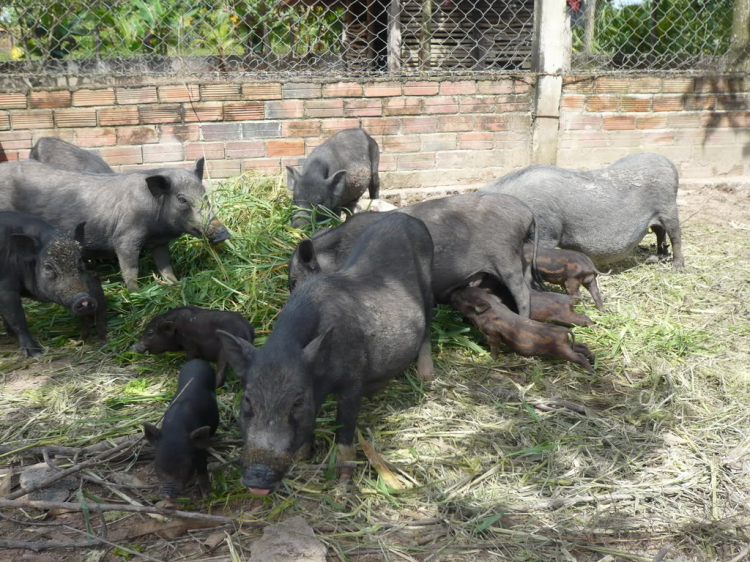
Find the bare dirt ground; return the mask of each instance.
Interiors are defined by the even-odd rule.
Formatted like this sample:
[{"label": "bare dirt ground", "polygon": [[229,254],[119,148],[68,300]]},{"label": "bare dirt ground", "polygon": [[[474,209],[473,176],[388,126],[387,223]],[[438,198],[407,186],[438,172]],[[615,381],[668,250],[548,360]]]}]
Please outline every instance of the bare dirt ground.
[{"label": "bare dirt ground", "polygon": [[[237,524],[216,526],[177,520],[163,521],[141,514],[111,512],[105,515],[10,509],[0,511],[0,541],[83,541],[87,524],[106,541],[74,549],[0,549],[0,560],[33,561],[209,560],[230,561],[249,559],[253,542],[262,532],[260,525],[302,514],[328,548],[328,560],[372,561],[376,560],[653,561],[662,548],[670,547],[664,561],[750,561],[750,316],[746,302],[750,294],[750,189],[682,189],[679,200],[687,267],[674,273],[669,264],[644,265],[645,252],[620,265],[613,276],[600,280],[609,312],[600,315],[587,298],[582,307],[598,324],[575,332],[597,355],[597,375],[591,376],[567,363],[505,355],[493,363],[482,338],[448,311],[440,311],[435,334],[436,381],[425,386],[409,376],[393,382],[385,393],[367,401],[358,427],[395,474],[400,489],[385,485],[381,475],[358,447],[360,467],[350,488],[341,488],[325,467],[296,470],[273,497],[259,498],[246,493],[234,468],[213,472],[214,498],[199,501],[194,488],[180,508],[239,518]],[[0,444],[43,443],[82,447],[132,432],[165,408],[171,388],[158,364],[127,365],[95,347],[66,341],[39,360],[22,360],[13,341],[0,334]],[[148,448],[138,448],[115,463],[105,463],[83,472],[68,501],[153,503],[157,500]],[[45,463],[39,453],[0,453],[0,496],[8,493],[7,469]],[[331,460],[332,408],[322,412],[315,463],[325,465]],[[217,466],[237,456],[237,431],[223,431],[223,445],[215,447],[212,462]],[[221,393],[223,428],[236,428],[233,392]],[[68,467],[76,461],[61,454],[54,461]]]}]

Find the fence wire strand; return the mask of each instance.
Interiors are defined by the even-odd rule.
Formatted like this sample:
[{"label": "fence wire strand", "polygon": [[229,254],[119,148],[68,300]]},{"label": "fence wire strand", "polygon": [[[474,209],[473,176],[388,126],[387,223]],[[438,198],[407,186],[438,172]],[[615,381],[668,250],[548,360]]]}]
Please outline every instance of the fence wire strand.
[{"label": "fence wire strand", "polygon": [[[441,76],[467,73],[531,71],[535,0],[11,0],[0,8],[0,72],[7,74],[64,75],[197,75],[221,72],[276,76],[280,75],[340,77],[358,74],[392,76],[420,74]],[[656,71],[715,67],[726,58],[731,38],[733,3],[741,0],[566,0],[573,27],[573,69],[596,71]]]}]

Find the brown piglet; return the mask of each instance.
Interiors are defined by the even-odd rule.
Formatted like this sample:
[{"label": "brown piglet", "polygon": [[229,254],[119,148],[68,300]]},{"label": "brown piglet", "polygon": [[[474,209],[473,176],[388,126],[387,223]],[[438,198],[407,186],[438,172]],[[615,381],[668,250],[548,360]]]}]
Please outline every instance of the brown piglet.
[{"label": "brown piglet", "polygon": [[[580,286],[584,285],[594,299],[597,308],[601,313],[605,311],[597,280],[598,275],[610,275],[598,271],[589,257],[580,252],[570,250],[543,248],[539,247],[537,254],[537,267],[543,280],[552,284],[564,286],[569,295],[580,297]],[[531,261],[533,249],[532,244],[524,244],[524,257],[527,262]]]},{"label": "brown piglet", "polygon": [[453,292],[451,296],[451,303],[454,308],[471,321],[484,333],[488,340],[493,358],[497,357],[499,344],[503,342],[519,355],[528,356],[551,355],[577,364],[587,371],[593,373],[593,355],[586,345],[571,341],[572,334],[564,327],[545,324],[521,317],[513,312],[488,290],[477,287],[467,287]]}]

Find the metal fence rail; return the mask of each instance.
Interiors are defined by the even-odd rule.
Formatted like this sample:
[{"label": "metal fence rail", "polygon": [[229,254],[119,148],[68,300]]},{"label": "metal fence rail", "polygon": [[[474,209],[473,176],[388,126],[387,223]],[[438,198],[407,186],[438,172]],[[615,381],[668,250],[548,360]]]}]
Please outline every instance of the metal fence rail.
[{"label": "metal fence rail", "polygon": [[[535,0],[43,0],[11,0],[0,7],[0,74],[85,74],[89,75],[146,74],[170,74],[197,75],[218,72],[249,72],[258,75],[330,76],[373,75],[442,75],[530,70]],[[567,0],[573,27],[573,68],[597,71],[692,69],[722,66],[730,47],[733,4],[745,0]]]}]

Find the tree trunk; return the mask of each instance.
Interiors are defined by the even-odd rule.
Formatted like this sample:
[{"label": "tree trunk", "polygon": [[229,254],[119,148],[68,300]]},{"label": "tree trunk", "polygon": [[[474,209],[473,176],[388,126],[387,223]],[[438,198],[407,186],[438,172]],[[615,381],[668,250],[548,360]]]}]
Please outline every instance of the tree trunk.
[{"label": "tree trunk", "polygon": [[587,55],[593,53],[593,43],[595,31],[596,19],[596,14],[597,0],[586,0],[585,5],[585,19],[584,42],[584,51]]},{"label": "tree trunk", "polygon": [[734,0],[734,8],[732,34],[730,50],[730,65],[733,70],[750,70],[750,0]]}]

